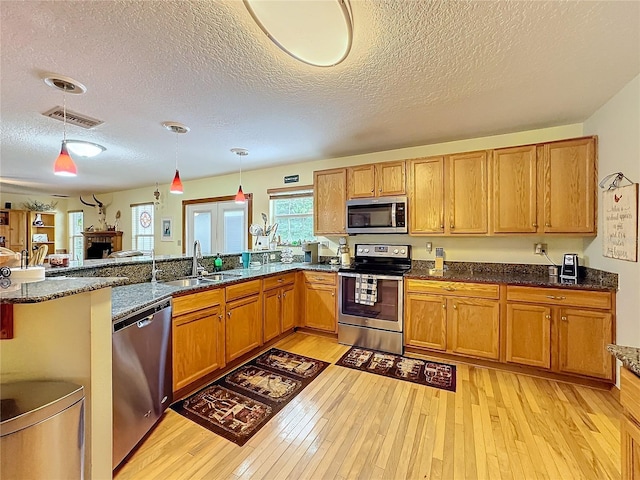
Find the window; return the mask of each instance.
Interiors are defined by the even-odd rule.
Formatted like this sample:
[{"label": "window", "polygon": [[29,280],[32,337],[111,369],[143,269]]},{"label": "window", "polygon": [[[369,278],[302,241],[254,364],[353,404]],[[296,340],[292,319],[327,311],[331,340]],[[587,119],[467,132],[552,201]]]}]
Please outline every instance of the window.
[{"label": "window", "polygon": [[151,251],[154,247],[154,203],[145,203],[143,204],[135,204],[131,205],[132,223],[132,249],[142,251]]},{"label": "window", "polygon": [[247,249],[248,241],[248,214],[251,204],[251,195],[247,194],[247,202],[243,205],[237,205],[232,197],[221,197],[195,200],[183,202],[185,219],[186,219],[185,252],[190,255],[195,240],[199,241],[203,255],[212,255],[218,253],[239,253]]},{"label": "window", "polygon": [[68,214],[68,250],[73,260],[84,260],[84,240],[82,234],[84,228],[83,225],[83,211],[69,211]]},{"label": "window", "polygon": [[273,224],[278,223],[276,240],[280,239],[279,244],[291,244],[306,240],[315,240],[313,229],[313,187],[311,186],[305,186],[290,188],[268,190],[270,205],[270,217]]}]

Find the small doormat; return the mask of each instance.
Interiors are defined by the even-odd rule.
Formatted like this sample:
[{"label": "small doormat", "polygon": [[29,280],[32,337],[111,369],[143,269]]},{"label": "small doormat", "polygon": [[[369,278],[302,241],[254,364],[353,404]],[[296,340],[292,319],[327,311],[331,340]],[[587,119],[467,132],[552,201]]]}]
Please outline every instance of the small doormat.
[{"label": "small doormat", "polygon": [[456,388],[456,366],[425,360],[410,358],[398,355],[355,347],[353,347],[343,355],[336,365],[407,381],[455,392]]},{"label": "small doormat", "polygon": [[242,447],[262,426],[320,374],[330,364],[314,359],[274,348],[238,368],[184,400],[175,403],[171,407],[176,412]]}]

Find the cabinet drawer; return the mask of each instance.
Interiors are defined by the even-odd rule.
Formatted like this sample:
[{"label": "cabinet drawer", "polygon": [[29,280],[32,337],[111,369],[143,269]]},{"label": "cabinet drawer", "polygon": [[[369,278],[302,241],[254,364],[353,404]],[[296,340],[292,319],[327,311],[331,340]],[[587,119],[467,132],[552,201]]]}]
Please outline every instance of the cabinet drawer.
[{"label": "cabinet drawer", "polygon": [[180,315],[218,305],[223,302],[223,293],[221,289],[217,289],[176,297],[173,298],[173,302],[172,313],[174,317]]},{"label": "cabinet drawer", "polygon": [[295,273],[286,273],[288,274],[277,275],[273,276],[263,279],[262,284],[263,290],[267,290],[285,285],[291,284],[295,282]]},{"label": "cabinet drawer", "polygon": [[225,297],[227,302],[236,299],[260,293],[261,287],[261,280],[255,280],[251,281],[248,281],[232,285],[225,288]]},{"label": "cabinet drawer", "polygon": [[450,295],[480,298],[484,298],[499,299],[499,285],[495,284],[489,284],[445,281],[433,280],[424,280],[408,279],[406,283],[407,285],[407,291],[421,293],[432,293],[442,295]]},{"label": "cabinet drawer", "polygon": [[576,290],[552,288],[524,287],[520,286],[507,286],[507,301],[521,301],[533,303],[541,303],[557,305],[561,305],[607,309],[611,309],[611,294],[607,292]]},{"label": "cabinet drawer", "polygon": [[640,378],[626,368],[626,367],[620,368],[620,380],[621,384],[620,395],[620,401],[622,405],[634,419],[636,423],[640,424]]},{"label": "cabinet drawer", "polygon": [[318,283],[330,285],[336,285],[336,273],[321,272],[303,271],[304,281],[307,283]]}]

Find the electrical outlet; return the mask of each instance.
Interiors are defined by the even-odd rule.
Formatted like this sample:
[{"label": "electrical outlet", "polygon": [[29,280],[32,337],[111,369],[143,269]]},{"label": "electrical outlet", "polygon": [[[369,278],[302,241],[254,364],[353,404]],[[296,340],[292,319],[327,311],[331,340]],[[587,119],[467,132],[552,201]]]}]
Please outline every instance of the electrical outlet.
[{"label": "electrical outlet", "polygon": [[546,253],[547,251],[547,244],[543,243],[535,243],[534,246],[534,252],[532,252],[536,255],[542,255]]},{"label": "electrical outlet", "polygon": [[426,252],[428,253],[432,253],[432,247],[433,249],[432,242],[427,242],[426,245]]},{"label": "electrical outlet", "polygon": [[320,241],[320,246],[324,247],[325,248],[329,248],[329,241]]},{"label": "electrical outlet", "polygon": [[269,259],[271,260],[275,260],[276,258],[276,254],[271,253]]}]

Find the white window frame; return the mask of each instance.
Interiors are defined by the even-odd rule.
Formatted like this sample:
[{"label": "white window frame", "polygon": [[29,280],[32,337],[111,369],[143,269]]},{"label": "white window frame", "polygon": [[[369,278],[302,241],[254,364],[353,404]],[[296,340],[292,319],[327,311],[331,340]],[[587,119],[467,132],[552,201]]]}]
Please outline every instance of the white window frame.
[{"label": "white window frame", "polygon": [[[155,225],[156,219],[155,210],[155,206],[153,202],[145,202],[143,203],[131,204],[132,229],[131,234],[132,239],[131,240],[132,249],[135,250],[145,251],[149,252],[155,248]],[[137,208],[148,206],[148,211],[151,217],[150,232],[144,233],[137,233],[140,219],[140,213],[137,213]],[[138,240],[141,238],[146,238],[150,239],[150,249],[140,249],[138,246]]]},{"label": "white window frame", "polygon": [[[303,185],[305,186],[286,187],[284,188],[268,189],[267,192],[269,199],[269,217],[273,223],[279,222],[275,214],[274,203],[275,200],[284,199],[299,198],[304,197],[313,199],[313,185]],[[290,215],[291,218],[299,218],[303,217],[310,218],[313,226],[313,214],[314,216],[313,207],[311,213],[307,214],[300,214]],[[289,239],[289,241],[282,242],[282,245],[291,245],[293,241],[297,241],[297,239]],[[316,240],[317,237],[314,235],[312,230],[310,238],[300,239],[301,240]]]},{"label": "white window frame", "polygon": [[[73,260],[83,260],[85,255],[84,248],[84,238],[82,234],[84,227],[84,214],[83,210],[71,210],[67,212],[68,251]],[[82,220],[79,234],[77,231],[74,235],[75,224],[72,219],[77,214],[81,215]],[[75,241],[79,238],[81,246],[78,253],[75,248]]]}]

